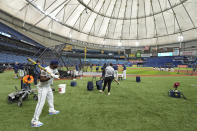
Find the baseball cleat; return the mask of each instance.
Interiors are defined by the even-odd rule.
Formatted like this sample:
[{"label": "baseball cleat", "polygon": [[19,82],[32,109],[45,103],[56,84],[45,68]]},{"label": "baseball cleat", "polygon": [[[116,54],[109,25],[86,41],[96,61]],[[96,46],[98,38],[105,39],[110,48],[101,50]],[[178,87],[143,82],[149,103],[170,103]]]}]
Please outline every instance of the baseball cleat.
[{"label": "baseball cleat", "polygon": [[56,110],[53,112],[49,112],[49,115],[55,115],[60,113],[61,112]]}]

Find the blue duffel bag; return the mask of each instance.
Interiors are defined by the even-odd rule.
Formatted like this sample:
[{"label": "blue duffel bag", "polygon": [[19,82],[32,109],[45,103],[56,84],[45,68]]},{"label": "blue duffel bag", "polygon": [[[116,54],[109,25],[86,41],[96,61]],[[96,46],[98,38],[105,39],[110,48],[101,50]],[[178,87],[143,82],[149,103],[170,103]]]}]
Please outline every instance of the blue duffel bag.
[{"label": "blue duffel bag", "polygon": [[96,80],[96,85],[98,90],[102,90],[102,86],[103,80],[98,80],[97,82]]},{"label": "blue duffel bag", "polygon": [[70,86],[74,87],[77,86],[77,82],[75,81],[71,81]]},{"label": "blue duffel bag", "polygon": [[92,80],[91,82],[90,80],[87,84],[87,89],[88,91],[92,91],[94,87]]}]

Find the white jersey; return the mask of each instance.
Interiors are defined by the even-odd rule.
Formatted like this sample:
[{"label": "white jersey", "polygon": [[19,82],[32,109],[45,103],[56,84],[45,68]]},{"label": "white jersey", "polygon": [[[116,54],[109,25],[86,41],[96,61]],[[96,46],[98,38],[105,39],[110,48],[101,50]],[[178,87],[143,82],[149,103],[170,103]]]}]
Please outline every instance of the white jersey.
[{"label": "white jersey", "polygon": [[[47,81],[43,82],[39,82],[39,87],[50,87],[50,84],[51,86],[53,82],[53,78],[52,78]],[[52,74],[54,74],[58,73],[58,70],[56,69],[51,69],[50,66],[47,66],[45,69]],[[50,76],[50,74],[42,70],[41,72],[41,76],[51,77]]]},{"label": "white jersey", "polygon": [[114,74],[114,68],[110,66],[107,66],[105,70],[105,77],[113,76]]}]

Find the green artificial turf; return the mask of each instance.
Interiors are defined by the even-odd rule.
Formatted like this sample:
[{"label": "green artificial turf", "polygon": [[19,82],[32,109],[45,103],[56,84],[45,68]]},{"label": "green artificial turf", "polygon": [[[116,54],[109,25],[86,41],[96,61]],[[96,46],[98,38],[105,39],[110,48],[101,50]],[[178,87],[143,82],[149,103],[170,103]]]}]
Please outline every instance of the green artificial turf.
[{"label": "green artificial turf", "polygon": [[187,71],[192,71],[192,68],[180,68],[177,67],[173,69],[180,70],[187,70],[185,71],[189,70]]},{"label": "green artificial turf", "polygon": [[[177,75],[177,72],[175,72],[161,71],[153,70],[145,68],[146,69],[139,69],[141,68],[137,69],[134,69],[130,68],[132,69],[127,69],[127,74],[140,75]],[[119,73],[122,73],[120,70]],[[178,73],[181,74],[185,74],[183,73]]]},{"label": "green artificial turf", "polygon": [[[127,74],[136,75],[176,75],[178,74],[177,72],[173,72],[163,71],[153,70],[153,68],[151,67],[127,67]],[[119,74],[121,74],[123,70],[123,68],[121,67],[119,67]],[[96,72],[96,66],[93,66],[92,72]],[[90,67],[86,67],[88,72],[92,71],[90,69]],[[188,75],[188,73],[184,73],[180,72],[179,74],[186,74]],[[101,67],[99,67],[99,72],[101,72]],[[66,70],[66,68],[62,68],[65,70]],[[73,67],[72,69],[74,69]]]},{"label": "green artificial turf", "polygon": [[[196,81],[197,77],[193,76],[175,77],[141,77],[142,83],[135,83],[135,77],[130,77],[126,80],[120,81],[120,85],[112,84],[111,96],[107,96],[106,93],[101,94],[95,89],[92,91],[87,91],[86,87],[87,83],[91,78],[77,79],[77,87],[70,87],[70,80],[58,80],[53,83],[57,91],[57,85],[67,83],[66,94],[60,94],[56,91],[54,92],[55,104],[55,109],[60,110],[60,114],[53,116],[48,116],[48,108],[47,101],[39,120],[44,123],[44,126],[39,128],[32,128],[30,124],[34,111],[37,102],[31,98],[23,103],[23,107],[17,107],[16,103],[12,104],[7,104],[6,99],[8,94],[14,91],[14,87],[15,85],[19,86],[20,82],[19,80],[13,78],[13,72],[9,71],[0,74],[0,79],[1,83],[0,88],[0,131],[78,131],[197,131],[197,94],[196,96],[197,89],[197,85]],[[188,99],[188,100],[173,98],[167,96],[167,92],[172,89],[173,83],[178,81],[180,84],[179,90],[180,89]]]}]

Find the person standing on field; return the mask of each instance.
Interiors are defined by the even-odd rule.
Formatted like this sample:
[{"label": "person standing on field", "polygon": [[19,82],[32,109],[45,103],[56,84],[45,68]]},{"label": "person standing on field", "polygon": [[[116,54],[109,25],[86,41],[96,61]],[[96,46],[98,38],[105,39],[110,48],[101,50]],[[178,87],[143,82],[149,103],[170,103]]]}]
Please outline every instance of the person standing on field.
[{"label": "person standing on field", "polygon": [[103,90],[100,92],[104,92],[105,89],[108,84],[108,95],[110,95],[111,88],[111,84],[114,78],[114,69],[112,63],[110,63],[110,65],[106,67],[105,72],[104,83]]},{"label": "person standing on field", "polygon": [[123,79],[126,80],[126,67],[123,63]]},{"label": "person standing on field", "polygon": [[113,66],[114,70],[114,76],[117,81],[118,79],[118,65],[115,65]]},{"label": "person standing on field", "polygon": [[55,110],[54,107],[54,102],[53,93],[51,87],[52,82],[53,84],[53,80],[54,78],[57,79],[59,78],[59,74],[57,69],[58,65],[58,61],[51,61],[50,66],[48,66],[45,68],[47,71],[47,72],[42,70],[40,76],[40,81],[38,85],[38,102],[35,110],[34,115],[31,122],[31,126],[34,127],[39,127],[43,125],[43,123],[39,121],[39,117],[42,111],[46,99],[48,100],[49,110],[49,115],[54,115],[59,113],[60,111]]}]

